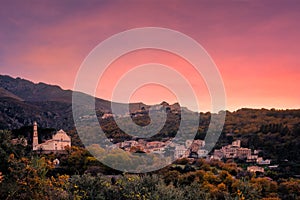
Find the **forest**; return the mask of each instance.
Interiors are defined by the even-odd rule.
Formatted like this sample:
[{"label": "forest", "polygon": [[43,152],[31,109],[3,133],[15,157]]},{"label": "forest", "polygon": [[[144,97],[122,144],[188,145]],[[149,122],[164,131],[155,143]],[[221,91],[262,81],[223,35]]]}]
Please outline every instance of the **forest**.
[{"label": "forest", "polygon": [[[72,148],[67,148],[65,154],[39,154],[31,151],[32,126],[25,126],[19,129],[0,131],[0,199],[126,199],[135,199],[139,200],[148,199],[300,199],[299,159],[300,127],[300,110],[293,110],[242,109],[234,112],[227,111],[225,124],[223,131],[215,148],[219,148],[230,143],[234,140],[241,139],[242,146],[254,149],[260,149],[263,157],[272,160],[272,164],[280,166],[275,170],[271,170],[266,167],[264,173],[251,173],[246,170],[246,164],[240,160],[209,160],[200,158],[192,160],[184,158],[178,160],[160,170],[147,173],[136,174],[128,173],[109,168],[100,162],[84,147],[75,129],[66,132],[72,137]],[[172,137],[176,132],[180,115],[169,112],[166,125],[159,134],[149,140],[157,140],[168,137]],[[113,119],[99,120],[108,137],[118,141],[131,137],[118,129]],[[203,139],[212,113],[201,113],[199,126],[196,138]],[[55,129],[39,127],[39,141],[50,138]],[[11,140],[16,137],[28,139],[28,145],[12,144]],[[134,118],[137,124],[147,124],[148,117]],[[117,162],[124,157],[116,151],[115,157]],[[53,162],[57,157],[60,161],[59,166]]]}]

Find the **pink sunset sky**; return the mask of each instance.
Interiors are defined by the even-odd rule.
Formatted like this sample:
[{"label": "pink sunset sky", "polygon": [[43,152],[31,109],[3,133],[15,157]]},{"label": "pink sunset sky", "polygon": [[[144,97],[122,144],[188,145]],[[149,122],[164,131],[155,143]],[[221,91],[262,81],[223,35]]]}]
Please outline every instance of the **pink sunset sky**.
[{"label": "pink sunset sky", "polygon": [[[1,2],[0,11],[0,23],[1,27],[0,36],[0,73],[7,75],[28,79],[34,82],[43,82],[58,85],[65,89],[73,89],[75,78],[81,64],[90,51],[101,42],[114,34],[133,28],[146,27],[163,27],[179,31],[191,37],[203,46],[217,65],[223,80],[227,98],[227,110],[235,110],[243,107],[256,108],[299,108],[300,98],[299,86],[300,82],[300,1],[263,1],[259,0],[247,1],[243,0],[225,1],[177,1],[173,0],[157,1],[148,0],[144,1],[132,0],[124,1],[90,1],[78,0],[46,1],[32,0],[26,1],[6,0]],[[191,67],[184,61],[165,52],[146,50],[124,56],[114,62],[107,72],[106,76],[100,82],[97,93],[98,97],[110,100],[113,87],[120,76],[132,67],[143,63],[152,62],[164,63],[173,67],[183,74],[193,85],[203,109],[208,111],[209,98],[201,93],[207,93],[204,83],[195,76]],[[130,101],[142,101],[149,104],[158,103],[164,100],[172,103],[176,102],[174,94],[166,89],[155,85],[148,85],[135,92]]]}]

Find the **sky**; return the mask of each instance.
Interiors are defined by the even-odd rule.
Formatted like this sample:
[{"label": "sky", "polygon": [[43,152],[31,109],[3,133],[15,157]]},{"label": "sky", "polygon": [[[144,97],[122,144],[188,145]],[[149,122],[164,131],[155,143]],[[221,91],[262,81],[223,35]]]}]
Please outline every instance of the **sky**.
[{"label": "sky", "polygon": [[[134,28],[149,27],[163,27],[184,33],[202,45],[217,66],[223,81],[226,94],[227,109],[232,111],[243,107],[252,108],[275,108],[279,109],[294,108],[299,108],[300,98],[299,88],[300,82],[300,11],[300,1],[253,0],[215,1],[180,1],[172,0],[158,1],[152,0],[140,1],[136,0],[120,1],[115,0],[109,1],[59,0],[55,1],[35,0],[22,1],[10,0],[3,0],[0,7],[0,74],[28,79],[36,83],[43,82],[61,86],[64,89],[73,89],[77,74],[83,61],[98,44],[115,34]],[[114,61],[103,76],[99,78],[99,84],[95,95],[101,98],[111,100],[114,86],[121,77],[136,66],[150,62],[163,63],[175,69],[189,81],[196,93],[202,112],[211,109],[211,100],[203,77],[195,74],[191,65],[181,58],[170,53],[156,50],[146,49],[126,54]],[[131,102],[142,101],[150,104],[159,103],[165,100],[171,103],[177,102],[176,94],[166,87],[153,84],[142,87],[132,93]],[[179,83],[172,83],[180,90],[185,90],[184,86]],[[167,75],[158,73],[158,77],[165,79]],[[191,108],[195,105],[185,105]],[[108,53],[114,49],[107,49]]]}]

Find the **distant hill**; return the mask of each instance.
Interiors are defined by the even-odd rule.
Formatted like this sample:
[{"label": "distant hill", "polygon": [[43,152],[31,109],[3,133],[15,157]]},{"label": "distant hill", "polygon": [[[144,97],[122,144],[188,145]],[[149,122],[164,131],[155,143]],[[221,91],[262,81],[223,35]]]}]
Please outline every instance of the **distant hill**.
[{"label": "distant hill", "polygon": [[32,124],[34,120],[38,121],[41,125],[46,127],[71,128],[73,124],[71,109],[72,92],[69,90],[63,90],[57,86],[48,85],[43,83],[36,84],[27,80],[0,75],[0,129],[13,129]]},{"label": "distant hill", "polygon": [[[73,129],[74,125],[72,114],[72,90],[64,90],[58,86],[41,83],[37,83],[37,84],[27,80],[19,78],[15,78],[5,75],[0,75],[0,129],[14,129],[29,125],[36,121],[43,127],[50,127],[59,129],[62,128],[66,130]],[[96,97],[95,102],[97,113],[106,112],[110,112],[111,102]],[[130,105],[131,110],[137,110],[142,106],[146,106],[145,104],[139,103],[134,103]],[[124,109],[125,104],[115,104]]]},{"label": "distant hill", "polygon": [[22,101],[24,100],[19,97],[6,90],[5,89],[0,87],[0,98],[5,98],[3,97],[11,98],[21,101]]},{"label": "distant hill", "polygon": [[15,79],[9,76],[6,76],[0,75],[0,86],[7,91],[11,93],[24,100],[24,101],[33,102],[49,101],[66,102],[71,103],[72,99],[72,91],[70,90],[64,90],[59,87],[60,86],[49,85],[44,83],[40,83],[36,84],[30,81],[24,79],[18,78]]}]

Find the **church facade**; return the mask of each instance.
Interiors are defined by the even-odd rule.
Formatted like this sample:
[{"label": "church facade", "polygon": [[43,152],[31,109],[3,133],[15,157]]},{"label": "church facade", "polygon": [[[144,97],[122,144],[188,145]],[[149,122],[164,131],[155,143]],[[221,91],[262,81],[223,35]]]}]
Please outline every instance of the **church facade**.
[{"label": "church facade", "polygon": [[63,130],[59,130],[55,135],[53,135],[52,139],[48,140],[43,143],[39,144],[38,141],[38,133],[37,124],[38,123],[34,122],[33,127],[33,151],[46,151],[50,152],[63,151],[67,146],[71,147],[71,138]]}]

